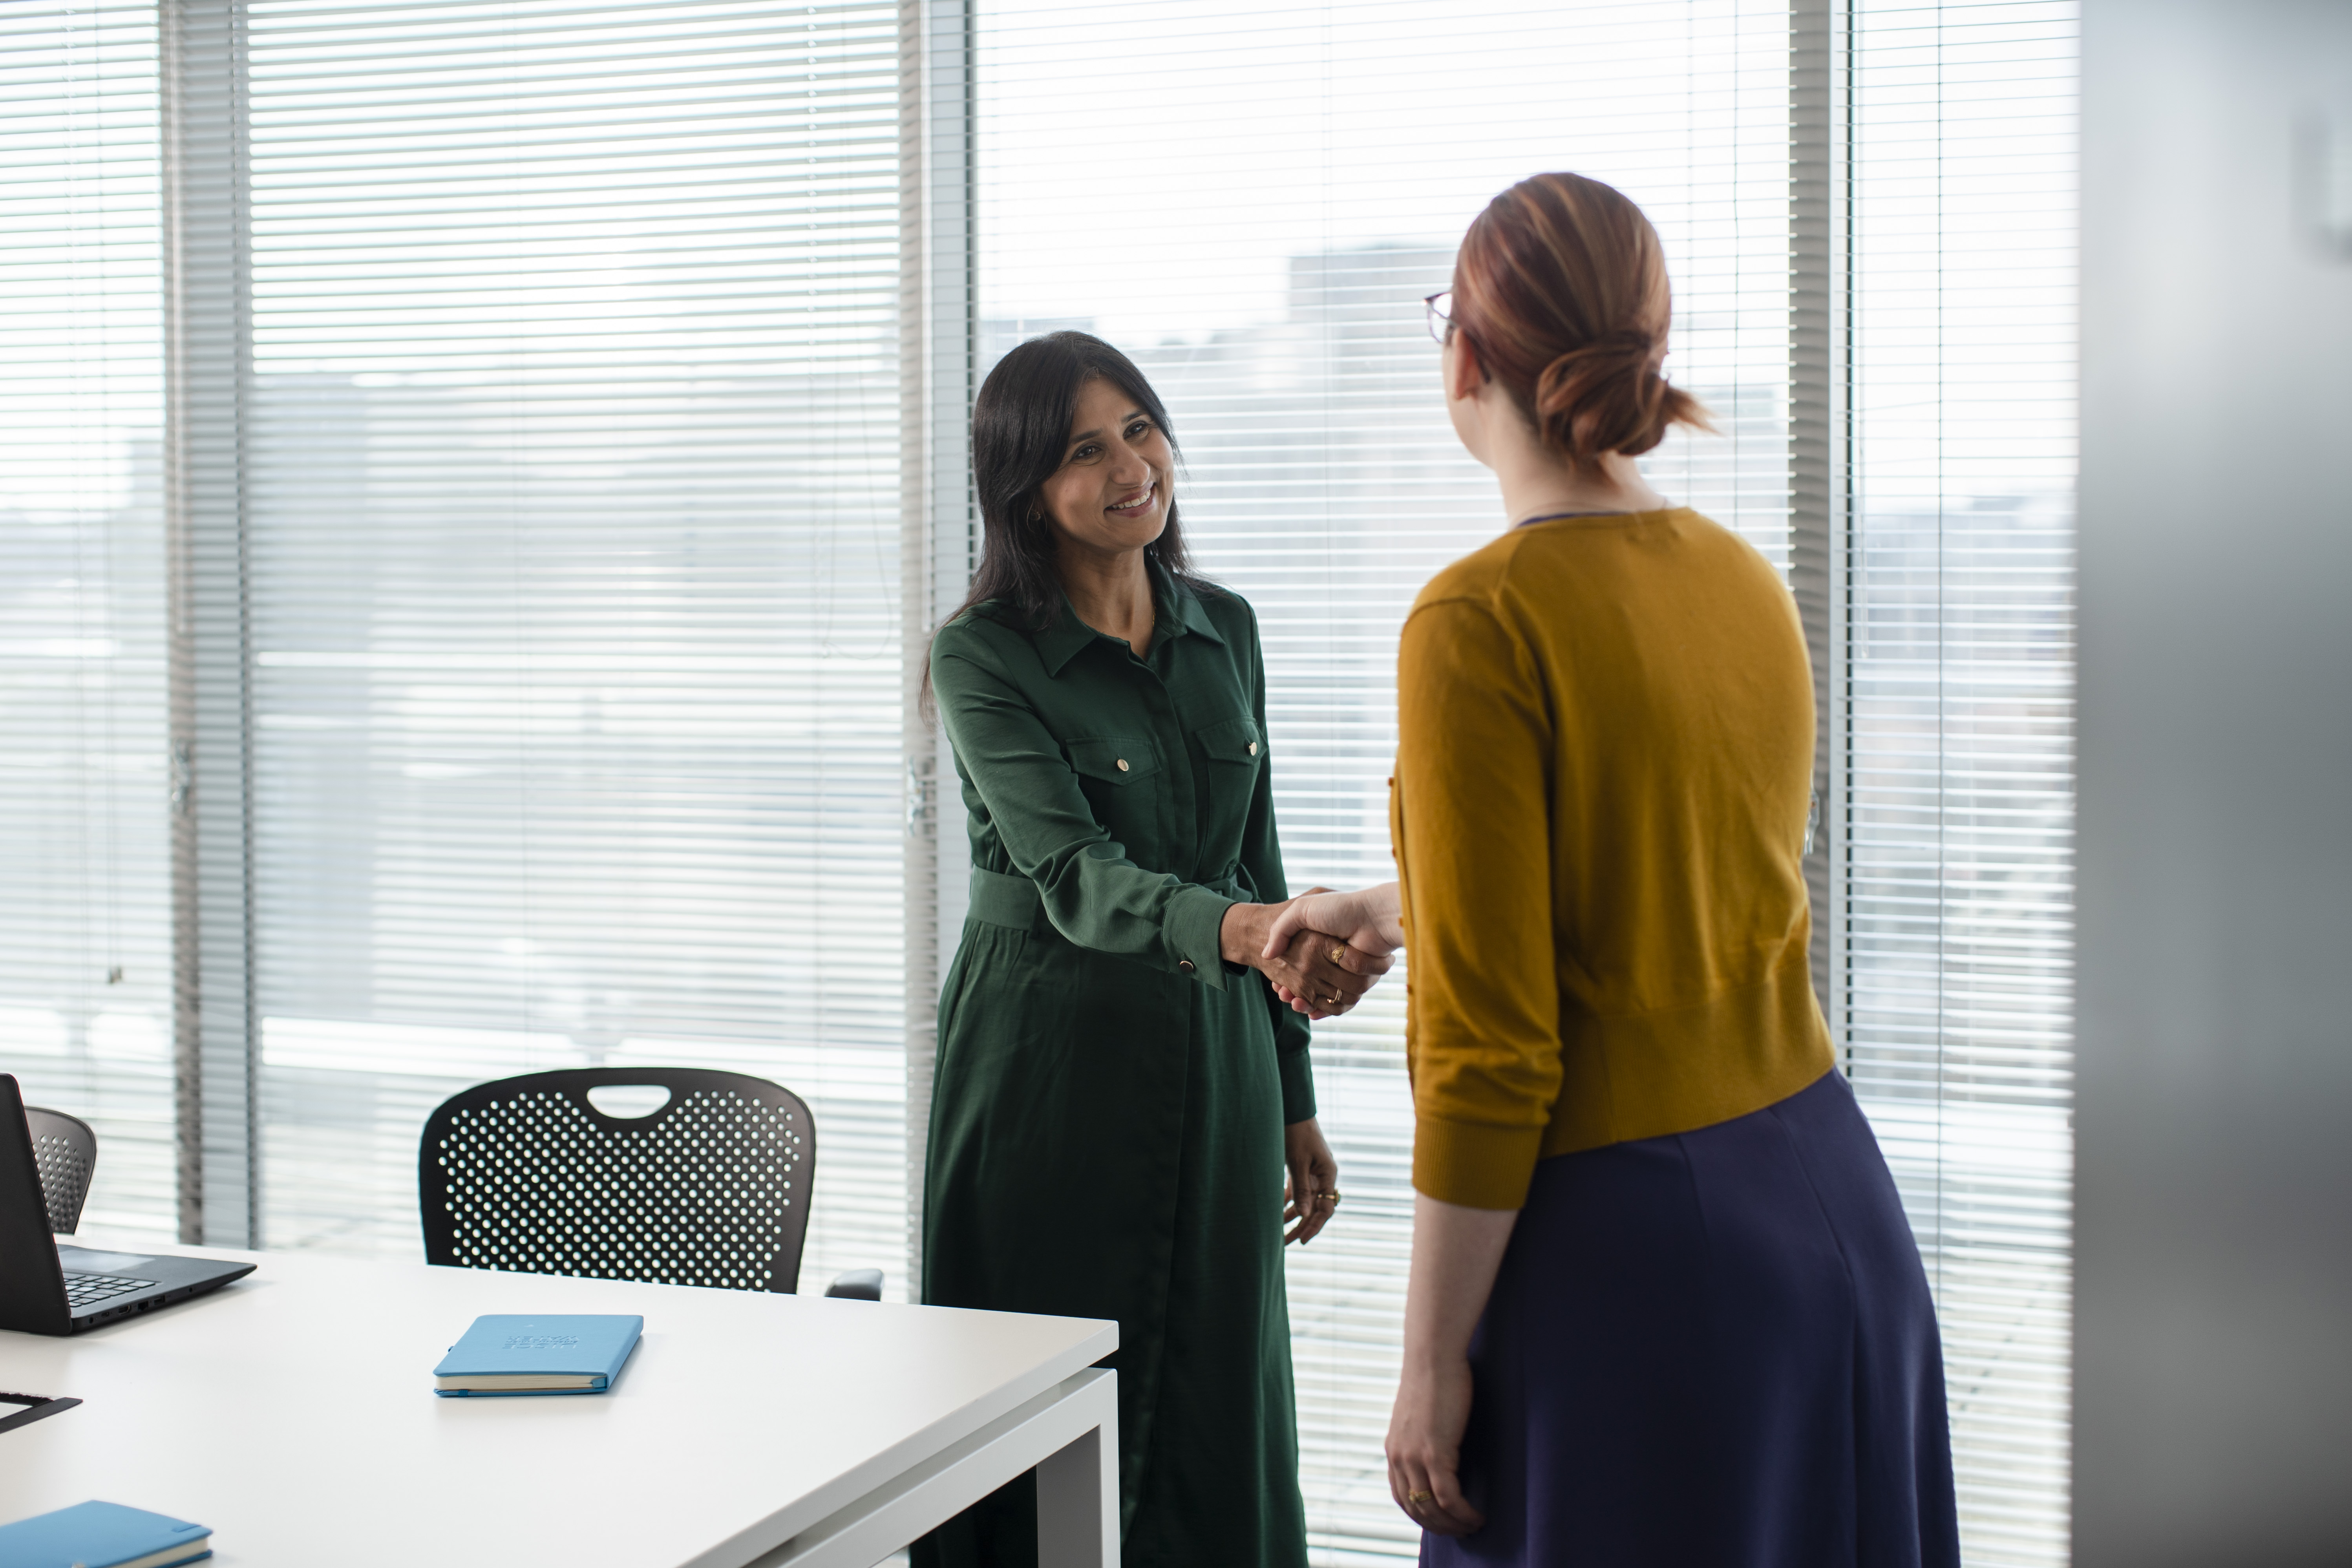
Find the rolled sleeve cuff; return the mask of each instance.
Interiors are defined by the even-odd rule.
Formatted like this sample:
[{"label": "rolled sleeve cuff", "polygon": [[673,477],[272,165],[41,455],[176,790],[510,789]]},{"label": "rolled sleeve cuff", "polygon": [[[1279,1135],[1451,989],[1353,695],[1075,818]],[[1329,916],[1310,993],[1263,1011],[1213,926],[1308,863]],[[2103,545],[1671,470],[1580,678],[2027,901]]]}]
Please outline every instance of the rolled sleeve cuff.
[{"label": "rolled sleeve cuff", "polygon": [[1303,1047],[1292,1051],[1276,1053],[1285,1126],[1316,1117],[1317,1110],[1309,1050]]},{"label": "rolled sleeve cuff", "polygon": [[1524,1206],[1540,1147],[1544,1129],[1452,1121],[1423,1114],[1417,1116],[1412,1163],[1412,1184],[1417,1192],[1443,1202],[1486,1210],[1516,1210]]},{"label": "rolled sleeve cuff", "polygon": [[1222,961],[1221,925],[1226,910],[1236,901],[1196,886],[1181,889],[1169,900],[1162,924],[1163,941],[1181,970],[1214,989],[1225,989],[1225,973]]}]

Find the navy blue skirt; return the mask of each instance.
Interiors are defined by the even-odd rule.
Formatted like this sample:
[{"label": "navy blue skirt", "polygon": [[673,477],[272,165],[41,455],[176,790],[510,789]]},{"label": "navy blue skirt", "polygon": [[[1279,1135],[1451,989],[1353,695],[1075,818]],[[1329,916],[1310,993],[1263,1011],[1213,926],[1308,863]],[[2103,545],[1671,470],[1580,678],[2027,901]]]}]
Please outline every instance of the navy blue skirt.
[{"label": "navy blue skirt", "polygon": [[1927,1279],[1887,1166],[1843,1075],[1833,1071],[1786,1100],[1722,1125],[1541,1161],[1473,1346],[1474,1406],[1462,1460],[1463,1485],[1487,1521],[1468,1538],[1423,1537],[1423,1563],[1646,1568],[1958,1568],[1959,1554],[1939,1341]]}]

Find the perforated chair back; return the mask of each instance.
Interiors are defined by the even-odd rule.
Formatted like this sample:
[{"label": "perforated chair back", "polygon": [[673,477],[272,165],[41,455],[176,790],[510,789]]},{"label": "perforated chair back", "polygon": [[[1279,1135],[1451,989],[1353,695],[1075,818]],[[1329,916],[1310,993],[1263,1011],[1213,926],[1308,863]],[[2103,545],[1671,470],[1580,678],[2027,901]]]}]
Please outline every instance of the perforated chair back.
[{"label": "perforated chair back", "polygon": [[[796,1289],[816,1148],[813,1122],[803,1100],[785,1088],[752,1076],[695,1068],[614,1068],[545,1071],[478,1085],[446,1100],[428,1119],[420,1146],[419,1189],[426,1258],[430,1263],[515,1271],[789,1292]],[[589,1101],[591,1089],[656,1086],[669,1092],[667,1102],[643,1117],[610,1115]]]},{"label": "perforated chair back", "polygon": [[52,1233],[74,1235],[94,1175],[97,1142],[93,1129],[78,1118],[63,1112],[28,1106],[25,1112]]}]

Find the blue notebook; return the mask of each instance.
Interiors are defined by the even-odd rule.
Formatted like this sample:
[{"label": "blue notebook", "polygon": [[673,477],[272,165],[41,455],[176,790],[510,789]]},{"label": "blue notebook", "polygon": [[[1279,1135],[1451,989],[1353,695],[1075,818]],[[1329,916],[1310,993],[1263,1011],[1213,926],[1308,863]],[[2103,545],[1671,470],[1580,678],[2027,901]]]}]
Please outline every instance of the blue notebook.
[{"label": "blue notebook", "polygon": [[444,1396],[468,1396],[600,1393],[608,1389],[640,1339],[644,1319],[635,1315],[479,1316],[436,1369],[436,1393]]},{"label": "blue notebook", "polygon": [[91,1500],[0,1527],[0,1563],[10,1568],[166,1568],[212,1556],[209,1527],[112,1503]]}]

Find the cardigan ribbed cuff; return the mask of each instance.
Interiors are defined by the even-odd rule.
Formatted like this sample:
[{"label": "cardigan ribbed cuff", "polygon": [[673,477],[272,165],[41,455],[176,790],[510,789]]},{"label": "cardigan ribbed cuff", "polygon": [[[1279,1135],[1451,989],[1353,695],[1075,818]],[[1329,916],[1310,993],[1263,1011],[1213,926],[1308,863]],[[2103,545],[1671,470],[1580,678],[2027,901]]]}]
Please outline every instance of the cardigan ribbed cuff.
[{"label": "cardigan ribbed cuff", "polygon": [[1412,1161],[1412,1184],[1417,1192],[1443,1202],[1486,1210],[1517,1210],[1524,1205],[1540,1149],[1544,1129],[1454,1121],[1418,1113]]}]

